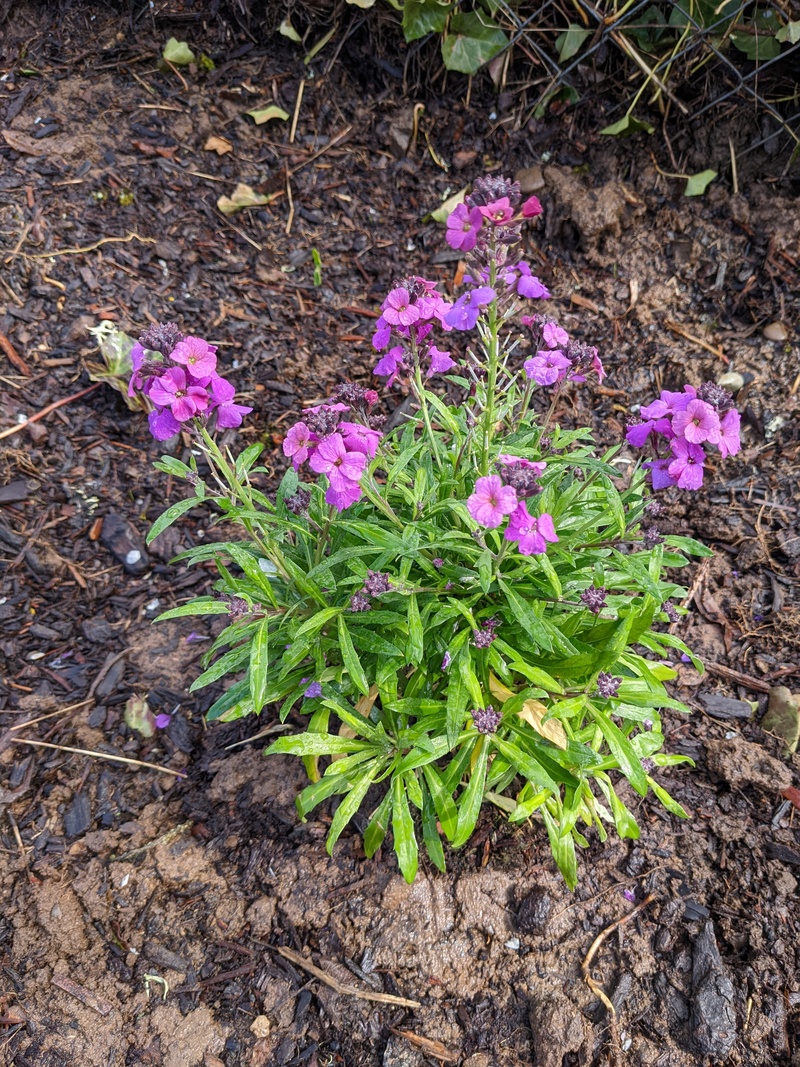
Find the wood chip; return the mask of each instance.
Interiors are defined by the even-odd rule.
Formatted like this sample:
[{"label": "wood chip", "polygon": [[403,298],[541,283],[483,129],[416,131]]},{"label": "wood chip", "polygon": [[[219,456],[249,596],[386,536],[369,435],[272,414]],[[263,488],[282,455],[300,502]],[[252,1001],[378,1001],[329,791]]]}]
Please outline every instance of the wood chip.
[{"label": "wood chip", "polygon": [[114,1005],[64,975],[54,974],[50,983],[79,1000],[102,1016],[106,1016],[114,1010]]}]

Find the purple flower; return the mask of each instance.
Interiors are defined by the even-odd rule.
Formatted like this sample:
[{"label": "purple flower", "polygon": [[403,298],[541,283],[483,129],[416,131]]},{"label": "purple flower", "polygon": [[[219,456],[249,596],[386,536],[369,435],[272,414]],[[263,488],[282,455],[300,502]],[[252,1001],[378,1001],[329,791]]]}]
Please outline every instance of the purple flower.
[{"label": "purple flower", "polygon": [[480,213],[494,225],[503,225],[513,219],[514,211],[508,197],[503,197],[488,204],[479,207]]},{"label": "purple flower", "polygon": [[474,493],[467,499],[467,508],[472,518],[481,525],[490,529],[498,528],[505,516],[511,514],[517,506],[516,491],[510,486],[504,486],[498,474],[477,478]]},{"label": "purple flower", "polygon": [[139,345],[147,350],[158,352],[168,357],[179,342],[183,340],[184,336],[177,325],[173,323],[157,323],[151,325],[139,336]]},{"label": "purple flower", "polygon": [[647,775],[653,770],[654,770],[656,765],[653,759],[649,758],[645,758],[641,760],[641,766]]},{"label": "purple flower", "polygon": [[502,719],[502,714],[494,709],[491,704],[484,709],[473,709],[471,713],[475,730],[482,734],[495,734]]},{"label": "purple flower", "polygon": [[692,662],[691,658],[688,654],[681,652],[680,658],[682,662],[687,664]]},{"label": "purple flower", "polygon": [[392,331],[391,327],[386,321],[383,315],[376,321],[376,330],[372,338],[372,344],[376,351],[382,351],[387,347],[390,341]]},{"label": "purple flower", "polygon": [[532,218],[542,214],[543,210],[542,206],[539,200],[536,196],[531,196],[522,204],[521,212],[524,218]]},{"label": "purple flower", "polygon": [[546,351],[542,350],[538,352],[536,356],[524,362],[525,375],[542,386],[552,385],[556,382],[565,378],[567,371],[572,364],[570,360],[565,356],[561,350],[554,350]]},{"label": "purple flower", "polygon": [[676,439],[670,443],[674,458],[669,464],[667,470],[669,475],[681,489],[694,490],[699,489],[702,485],[705,454],[703,449],[699,445],[682,440]]},{"label": "purple flower", "polygon": [[365,592],[371,596],[376,597],[391,590],[390,577],[388,573],[376,572],[368,569],[364,585]]},{"label": "purple flower", "polygon": [[183,422],[206,410],[208,403],[208,394],[203,386],[188,384],[186,373],[179,367],[172,367],[153,381],[149,396],[158,407],[169,408],[174,416],[179,422]]},{"label": "purple flower", "polygon": [[592,614],[599,614],[601,610],[605,607],[607,595],[607,591],[605,587],[591,587],[581,592],[579,598]]},{"label": "purple flower", "polygon": [[292,458],[294,469],[298,470],[308,457],[315,444],[316,439],[307,426],[303,421],[299,421],[289,430],[283,442],[282,449],[285,456]]},{"label": "purple flower", "polygon": [[287,509],[294,515],[300,515],[306,513],[310,504],[311,496],[311,491],[303,487],[299,487],[295,493],[285,498],[284,503]]},{"label": "purple flower", "polygon": [[446,240],[452,248],[465,252],[471,251],[475,246],[477,242],[478,233],[483,223],[483,217],[479,208],[470,209],[464,204],[459,204],[449,216],[447,220]]},{"label": "purple flower", "polygon": [[539,555],[547,552],[547,542],[555,543],[559,540],[556,534],[552,518],[547,512],[537,516],[531,516],[528,511],[526,502],[522,501],[517,507],[510,518],[503,537],[509,541],[518,541],[518,551],[523,555]]},{"label": "purple flower", "polygon": [[620,686],[622,682],[622,678],[616,677],[609,673],[604,671],[600,671],[597,680],[597,690],[600,696],[607,699],[616,697]]},{"label": "purple flower", "polygon": [[363,473],[366,463],[366,455],[359,451],[347,451],[341,434],[336,432],[319,442],[309,461],[310,468],[317,473],[323,473],[327,475],[332,488],[338,492],[346,489],[348,484],[357,483]]},{"label": "purple flower", "polygon": [[351,451],[361,452],[370,459],[375,458],[382,434],[378,431],[361,424],[341,421],[338,426],[338,430],[342,433],[346,448]]},{"label": "purple flower", "polygon": [[531,271],[530,267],[524,260],[516,264],[516,268],[519,272],[519,277],[517,281],[516,288],[518,294],[523,297],[531,299],[549,299],[551,295],[549,291]]},{"label": "purple flower", "polygon": [[651,474],[651,484],[653,489],[657,490],[669,487],[677,484],[677,479],[672,476],[669,471],[671,460],[662,458],[644,463],[643,467],[649,469]]},{"label": "purple flower", "polygon": [[362,495],[362,489],[358,482],[348,482],[340,489],[336,489],[331,485],[327,490],[325,496],[325,501],[341,512],[351,505],[359,500]]},{"label": "purple flower", "polygon": [[189,336],[178,342],[170,353],[173,361],[185,365],[190,373],[196,378],[206,377],[214,374],[217,362],[216,348],[200,337]]},{"label": "purple flower", "polygon": [[495,290],[488,286],[480,286],[462,295],[453,305],[444,317],[444,324],[458,330],[467,331],[475,327],[482,307],[487,305],[496,298]]},{"label": "purple flower", "polygon": [[718,447],[723,457],[734,455],[738,453],[741,447],[740,436],[740,413],[733,408],[726,412],[720,422],[720,436]]},{"label": "purple flower", "polygon": [[408,327],[418,321],[420,317],[419,309],[411,302],[411,295],[408,290],[401,286],[390,291],[382,307],[384,320],[391,325]]},{"label": "purple flower", "polygon": [[369,597],[361,592],[357,592],[350,597],[349,608],[351,612],[362,612],[371,610],[372,606]]},{"label": "purple flower", "polygon": [[221,429],[238,427],[242,424],[243,416],[253,411],[252,407],[234,403],[235,391],[234,386],[224,378],[216,376],[210,382],[211,401],[217,413],[217,427]]},{"label": "purple flower", "polygon": [[562,346],[566,346],[569,342],[569,336],[567,332],[554,321],[550,320],[545,323],[542,329],[542,336],[545,344],[550,348],[558,348]]},{"label": "purple flower", "polygon": [[626,434],[626,441],[634,447],[643,447],[651,433],[661,434],[668,439],[674,438],[671,421],[666,418],[660,418],[656,420],[650,419],[644,422],[630,426]]},{"label": "purple flower", "polygon": [[155,717],[155,726],[159,729],[164,729],[170,726],[172,719],[170,714],[166,713],[161,713]]},{"label": "purple flower", "polygon": [[691,399],[684,410],[677,412],[673,418],[672,424],[674,432],[678,437],[684,437],[686,441],[698,445],[707,441],[713,444],[719,443],[720,433],[720,420],[718,414],[710,404],[698,399]]},{"label": "purple flower", "polygon": [[634,889],[630,888],[623,889],[623,895],[626,900],[630,903],[635,903],[636,898],[636,894]]},{"label": "purple flower", "polygon": [[148,418],[150,432],[154,439],[161,441],[167,441],[181,431],[181,425],[175,418],[169,408],[165,409],[158,409],[149,413]]},{"label": "purple flower", "polygon": [[426,376],[429,378],[438,373],[445,373],[458,364],[451,357],[449,351],[442,351],[434,345],[430,345],[428,352],[430,359],[430,364]]},{"label": "purple flower", "polygon": [[[305,690],[303,695],[307,699],[314,699],[322,696],[322,686],[320,682],[316,681],[312,681]],[[302,679],[305,681],[308,679]]]},{"label": "purple flower", "polygon": [[391,386],[400,369],[403,364],[404,351],[403,347],[398,345],[389,350],[374,368],[373,373],[379,376],[390,376],[387,385]]},{"label": "purple flower", "polygon": [[444,565],[444,561],[441,557],[437,557],[432,560],[432,564],[439,570]]},{"label": "purple flower", "polygon": [[451,663],[451,655],[449,651],[445,651],[441,666],[441,670],[442,672],[446,671],[449,667]]},{"label": "purple flower", "polygon": [[482,628],[473,630],[473,642],[476,648],[481,649],[487,648],[495,641],[496,637],[493,626],[484,625]]}]

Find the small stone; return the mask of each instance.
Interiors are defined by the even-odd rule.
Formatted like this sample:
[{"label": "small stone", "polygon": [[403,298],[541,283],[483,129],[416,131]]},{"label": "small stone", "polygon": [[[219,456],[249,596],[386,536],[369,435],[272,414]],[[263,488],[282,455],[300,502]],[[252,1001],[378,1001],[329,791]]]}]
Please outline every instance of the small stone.
[{"label": "small stone", "polygon": [[791,693],[786,687],[781,686],[770,689],[768,709],[761,723],[762,729],[781,738],[784,743],[783,754],[790,755],[796,751],[800,740],[800,695]]},{"label": "small stone", "polygon": [[96,616],[85,620],[80,625],[80,630],[85,639],[94,644],[103,644],[110,640],[114,635],[114,631],[108,621],[102,616]]},{"label": "small stone", "polygon": [[523,196],[535,193],[544,188],[545,184],[542,168],[538,164],[528,168],[524,168],[518,171],[515,175],[515,180],[519,182],[520,186],[520,191]]},{"label": "small stone", "polygon": [[523,900],[518,909],[516,923],[519,930],[523,933],[532,933],[540,931],[546,924],[549,917],[552,905],[552,900],[549,894],[543,887],[537,886]]},{"label": "small stone", "polygon": [[745,384],[745,380],[742,374],[734,371],[727,371],[720,376],[717,380],[717,384],[730,392],[735,394],[741,390]]},{"label": "small stone", "polygon": [[147,569],[148,563],[144,545],[137,531],[126,519],[114,512],[111,512],[105,516],[100,540],[127,572],[134,575],[142,575]]},{"label": "small stone", "polygon": [[789,332],[785,324],[780,321],[776,321],[767,325],[762,331],[765,339],[777,342],[782,342],[788,340],[789,336]]},{"label": "small stone", "polygon": [[256,1038],[262,1039],[268,1037],[271,1031],[271,1024],[269,1018],[263,1014],[255,1017],[250,1027],[250,1031],[254,1034]]}]

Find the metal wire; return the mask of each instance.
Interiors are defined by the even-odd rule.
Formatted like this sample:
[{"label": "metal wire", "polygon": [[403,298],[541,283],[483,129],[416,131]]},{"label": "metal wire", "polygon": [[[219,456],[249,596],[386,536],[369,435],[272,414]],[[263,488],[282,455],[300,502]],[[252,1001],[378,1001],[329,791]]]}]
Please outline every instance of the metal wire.
[{"label": "metal wire", "polygon": [[[748,33],[760,40],[770,39],[771,31],[760,31],[753,19],[770,19],[775,27],[800,19],[799,0],[759,0],[757,9],[753,0],[741,0],[735,8],[713,8],[713,21],[706,25],[700,20],[695,0],[635,0],[628,9],[600,0],[564,0],[563,8],[557,0],[536,0],[532,3],[494,0],[498,18],[502,18],[512,44],[523,44],[542,66],[546,74],[528,85],[539,87],[532,111],[565,86],[578,90],[582,71],[590,61],[597,62],[599,52],[605,48],[602,65],[618,69],[621,61],[628,71],[636,70],[652,84],[653,92],[668,97],[692,123],[733,98],[764,110],[800,145],[800,137],[794,132],[799,114],[782,115],[777,100],[765,97],[766,85],[771,95],[796,108],[800,97],[800,41],[783,43],[779,55],[759,60],[736,48],[730,36]],[[592,36],[566,64],[559,61],[556,38],[576,22]],[[672,30],[677,38],[671,48],[668,39],[652,43],[649,51],[636,35],[636,30]],[[695,73],[701,68],[706,74],[704,91],[699,93]],[[680,25],[670,26],[670,15],[679,10]],[[660,17],[658,22],[638,20],[649,12]],[[766,143],[775,135],[775,130],[747,151]],[[713,87],[710,98],[706,94],[710,83]],[[627,109],[630,99],[619,106]]]}]

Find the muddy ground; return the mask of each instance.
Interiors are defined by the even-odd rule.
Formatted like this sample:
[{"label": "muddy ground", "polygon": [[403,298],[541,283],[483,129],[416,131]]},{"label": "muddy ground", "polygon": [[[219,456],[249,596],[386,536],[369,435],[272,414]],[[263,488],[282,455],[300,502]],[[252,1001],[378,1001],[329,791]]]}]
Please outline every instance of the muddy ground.
[{"label": "muddy ground", "polygon": [[[800,228],[796,182],[756,151],[741,164],[737,196],[724,173],[702,200],[681,199],[682,184],[659,175],[648,143],[610,144],[593,135],[592,108],[517,128],[484,84],[401,96],[399,79],[375,62],[363,32],[309,66],[284,38],[264,46],[217,22],[191,32],[217,63],[212,73],[158,71],[153,57],[168,35],[186,36],[188,23],[118,18],[105,5],[17,6],[0,45],[0,329],[10,345],[0,357],[0,432],[91,385],[85,365],[98,357],[87,328],[105,319],[133,333],[167,317],[213,340],[254,413],[231,443],[267,442],[266,460],[279,472],[285,420],[346,378],[369,379],[371,319],[392,278],[417,271],[450,286],[457,264],[426,212],[485,169],[524,175],[546,208],[530,252],[554,294],[553,309],[571,331],[598,345],[610,374],[603,388],[574,393],[562,418],[592,424],[603,442],[618,440],[631,404],[646,402],[656,390],[738,373],[745,450],[717,466],[698,495],[670,497],[666,529],[703,538],[717,554],[689,576],[692,611],[679,632],[709,663],[705,677],[681,664],[677,694],[695,709],[689,719],[667,713],[667,748],[693,756],[697,767],[663,770],[661,780],[692,816],[682,824],[650,800],[628,797],[643,829],[639,843],[591,842],[574,895],[560,883],[540,824],[511,828],[489,812],[445,876],[426,868],[409,888],[386,851],[367,863],[356,836],[344,836],[331,860],[323,848],[331,807],[300,825],[294,807],[303,769],[246,741],[273,719],[204,728],[203,713],[217,694],[188,695],[208,633],[203,620],[150,626],[155,614],[208,587],[210,572],[168,563],[176,552],[209,536],[213,515],[183,523],[145,552],[142,540],[152,520],[183,491],[149,468],[157,453],[143,418],[104,385],[3,439],[0,457],[0,1063],[6,1067],[268,1067],[413,1067],[447,1062],[479,1067],[800,1063],[799,909],[800,815],[780,793],[798,782],[798,760],[759,727],[770,685],[800,688],[799,365],[796,338]],[[727,138],[688,130],[672,146],[690,171],[725,161]],[[124,727],[123,706],[132,693],[174,716],[169,728],[148,741]],[[225,219],[215,202],[240,182],[277,199]],[[292,115],[305,78],[293,144],[287,123],[247,124],[242,112],[276,103]],[[613,1021],[580,970],[599,933],[605,932],[589,969],[617,1007]],[[63,746],[150,762],[163,772],[69,752]],[[743,149],[755,135],[740,114],[727,132]],[[415,149],[409,152],[414,102],[425,103]],[[314,286],[312,248],[322,257],[322,285]],[[204,147],[212,136],[231,144],[223,156]],[[416,1006],[369,999],[374,993],[416,1002]]]}]

